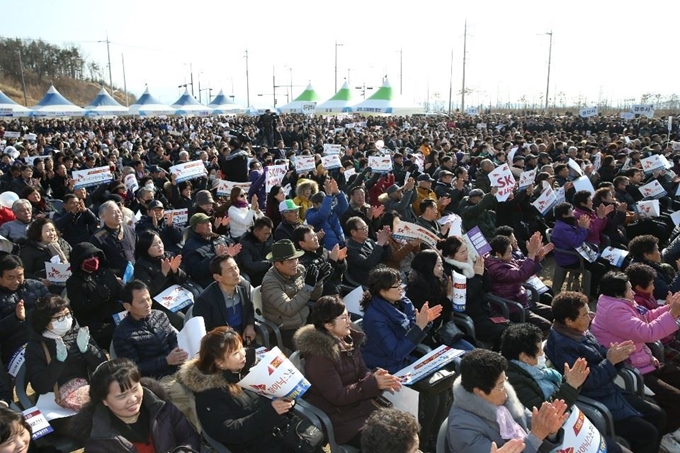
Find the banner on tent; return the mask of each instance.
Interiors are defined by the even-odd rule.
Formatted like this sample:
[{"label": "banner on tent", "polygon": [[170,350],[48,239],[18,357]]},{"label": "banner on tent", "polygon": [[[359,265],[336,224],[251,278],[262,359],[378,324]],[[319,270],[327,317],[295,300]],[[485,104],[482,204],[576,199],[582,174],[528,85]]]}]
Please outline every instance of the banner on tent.
[{"label": "banner on tent", "polygon": [[176,181],[177,183],[197,178],[203,177],[206,175],[206,171],[205,166],[202,160],[196,160],[186,163],[180,164],[170,167],[170,173],[176,175]]},{"label": "banner on tent", "polygon": [[368,161],[368,165],[374,173],[384,173],[392,171],[392,160],[390,156],[369,156]]},{"label": "banner on tent", "polygon": [[73,178],[75,182],[74,188],[83,188],[110,182],[113,178],[110,168],[107,166],[103,166],[84,170],[77,170],[73,172]]},{"label": "banner on tent", "polygon": [[242,182],[242,183],[223,180],[218,180],[218,184],[216,190],[216,196],[230,196],[232,189],[235,187],[241,188],[243,191],[248,192],[252,183],[250,182]]},{"label": "banner on tent", "polygon": [[303,114],[312,114],[315,112],[317,103],[315,102],[311,102],[309,103],[303,103],[301,107],[301,109]]},{"label": "banner on tent", "polygon": [[579,116],[583,118],[593,117],[598,115],[598,108],[599,107],[595,106],[593,107],[589,107],[580,109],[579,112]]},{"label": "banner on tent", "polygon": [[0,117],[12,117],[13,115],[13,109],[11,108],[0,108]]},{"label": "banner on tent", "polygon": [[288,169],[288,165],[272,165],[264,168],[266,175],[265,179],[266,185],[265,189],[268,194],[274,185],[282,185],[283,180],[286,174]]}]

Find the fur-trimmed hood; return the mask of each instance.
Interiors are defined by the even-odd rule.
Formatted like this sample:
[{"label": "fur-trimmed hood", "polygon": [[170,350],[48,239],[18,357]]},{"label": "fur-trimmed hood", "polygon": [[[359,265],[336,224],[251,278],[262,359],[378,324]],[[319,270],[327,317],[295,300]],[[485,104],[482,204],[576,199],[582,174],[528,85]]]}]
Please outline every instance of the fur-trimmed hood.
[{"label": "fur-trimmed hood", "polygon": [[[453,388],[453,406],[478,416],[493,423],[496,423],[496,407],[479,396],[466,390],[462,385],[460,376],[454,381]],[[504,405],[510,412],[514,420],[518,422],[523,428],[527,428],[524,415],[526,410],[517,397],[512,385],[506,381],[505,386],[508,397]]]},{"label": "fur-trimmed hood", "polygon": [[198,357],[184,363],[177,372],[176,377],[178,381],[194,393],[198,393],[209,390],[222,388],[227,390],[231,384],[221,372],[210,374],[206,374],[199,370],[197,366],[198,362]]},{"label": "fur-trimmed hood", "polygon": [[[319,331],[312,325],[307,325],[298,329],[294,336],[294,343],[302,356],[319,355],[330,358],[336,362],[340,360],[340,343],[336,338],[329,334]],[[357,348],[365,341],[365,335],[360,331],[352,327],[350,335],[353,341],[353,347]]]}]

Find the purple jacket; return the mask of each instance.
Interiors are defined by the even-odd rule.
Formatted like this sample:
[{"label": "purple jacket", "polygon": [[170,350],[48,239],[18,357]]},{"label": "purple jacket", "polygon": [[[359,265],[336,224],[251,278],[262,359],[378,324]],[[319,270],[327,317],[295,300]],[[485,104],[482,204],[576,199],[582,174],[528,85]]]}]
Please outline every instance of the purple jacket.
[{"label": "purple jacket", "polygon": [[607,224],[607,218],[601,219],[599,218],[594,210],[587,211],[579,208],[575,208],[574,211],[575,218],[578,220],[583,215],[590,217],[591,221],[590,227],[586,238],[586,242],[598,245],[602,244],[601,243],[601,235]]},{"label": "purple jacket", "polygon": [[[550,239],[556,249],[563,249],[573,251],[585,242],[590,230],[574,225],[572,226],[561,220],[557,220]],[[565,254],[555,250],[553,252],[556,264],[563,267],[577,265],[579,261],[578,257]]]},{"label": "purple jacket", "polygon": [[648,310],[632,301],[601,295],[598,300],[597,307],[597,314],[591,325],[590,330],[600,344],[608,348],[611,343],[631,340],[635,343],[636,349],[627,360],[644,375],[655,370],[652,360],[651,352],[645,343],[657,341],[677,331],[678,327],[676,320],[670,312],[670,306],[666,305],[653,310]]},{"label": "purple jacket", "polygon": [[485,259],[485,265],[491,284],[491,293],[497,296],[513,300],[527,306],[528,300],[526,289],[522,286],[527,280],[539,270],[541,266],[537,260],[513,260],[506,262],[496,257],[488,255]]}]

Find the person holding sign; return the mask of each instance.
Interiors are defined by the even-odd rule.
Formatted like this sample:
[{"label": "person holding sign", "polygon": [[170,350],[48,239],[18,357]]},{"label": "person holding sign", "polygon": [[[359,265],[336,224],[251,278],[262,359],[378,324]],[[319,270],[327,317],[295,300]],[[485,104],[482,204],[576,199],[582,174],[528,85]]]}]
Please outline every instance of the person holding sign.
[{"label": "person holding sign", "polygon": [[103,363],[92,375],[90,390],[90,402],[74,418],[72,425],[72,433],[85,444],[85,451],[112,451],[113,446],[121,452],[143,452],[198,451],[201,447],[200,436],[189,422],[169,399],[155,380],[142,380],[141,374],[132,360],[120,358]]},{"label": "person holding sign", "polygon": [[397,390],[402,386],[398,379],[379,367],[372,373],[367,367],[362,357],[360,346],[364,342],[365,334],[351,327],[351,319],[342,300],[337,296],[324,296],[317,300],[312,311],[312,325],[301,327],[296,333],[294,339],[295,344],[305,361],[304,376],[312,383],[305,399],[328,414],[332,422],[336,440],[340,444],[348,444],[360,448],[361,428],[370,414],[377,409],[372,399],[380,397],[384,390],[392,391]]},{"label": "person holding sign", "polygon": [[611,343],[608,349],[600,345],[589,329],[592,317],[589,309],[587,295],[572,291],[563,291],[557,295],[553,301],[552,308],[555,319],[545,346],[544,352],[557,371],[564,375],[569,367],[574,368],[581,357],[587,361],[590,372],[580,389],[582,395],[593,399],[606,406],[612,414],[616,433],[627,441],[635,453],[658,453],[660,442],[667,451],[675,453],[680,451],[680,447],[671,436],[662,436],[666,428],[666,414],[662,409],[633,393],[623,391],[615,382],[617,371],[635,350],[635,345],[631,340]]},{"label": "person holding sign", "polygon": [[319,231],[323,230],[325,233],[322,238],[322,242],[325,249],[332,250],[335,245],[345,246],[345,236],[340,221],[340,216],[348,209],[348,201],[346,195],[339,190],[337,181],[329,179],[325,184],[325,192],[319,192],[313,195],[311,199],[313,204],[312,208],[307,211],[307,223]]},{"label": "person holding sign", "polygon": [[[448,451],[452,453],[478,453],[514,451],[523,451],[530,453],[553,450],[561,444],[564,434],[562,427],[569,415],[566,411],[569,406],[562,400],[542,403],[539,408],[535,407],[530,410],[524,407],[517,397],[511,385],[507,382],[506,371],[508,367],[507,359],[497,353],[482,349],[478,349],[465,355],[461,361],[461,373],[453,385],[454,400],[448,419],[447,439]],[[523,443],[524,449],[518,449]]]},{"label": "person holding sign", "polygon": [[223,444],[234,453],[246,452],[251,453],[285,453],[286,451],[281,442],[272,434],[275,428],[288,420],[286,414],[294,407],[294,402],[281,399],[271,400],[248,389],[241,388],[237,384],[256,362],[255,349],[244,349],[242,341],[237,332],[228,326],[222,326],[208,332],[202,339],[199,356],[186,362],[178,373],[178,381],[194,393],[197,413],[203,430],[214,439]]},{"label": "person holding sign", "polygon": [[480,189],[474,189],[470,191],[468,196],[463,198],[460,205],[459,211],[462,218],[462,225],[465,231],[470,230],[476,226],[479,227],[485,238],[489,239],[493,237],[493,232],[496,226],[495,210],[497,203],[495,195],[498,191],[498,187],[491,187],[490,191],[486,194]]},{"label": "person holding sign", "polygon": [[27,240],[21,248],[19,255],[24,264],[25,275],[29,278],[40,280],[54,293],[60,293],[63,289],[63,284],[59,286],[54,285],[48,280],[45,268],[47,263],[56,261],[63,264],[69,263],[71,250],[71,246],[58,235],[53,221],[47,218],[39,218],[29,225],[27,232]]}]

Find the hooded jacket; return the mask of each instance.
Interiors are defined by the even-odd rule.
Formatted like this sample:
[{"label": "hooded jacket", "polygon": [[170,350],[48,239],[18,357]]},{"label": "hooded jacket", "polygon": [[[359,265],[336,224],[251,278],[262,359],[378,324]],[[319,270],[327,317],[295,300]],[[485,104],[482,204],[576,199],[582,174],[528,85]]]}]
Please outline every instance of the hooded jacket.
[{"label": "hooded jacket", "polygon": [[[461,382],[461,376],[454,381],[453,391],[454,399],[448,419],[447,435],[448,451],[455,453],[488,453],[491,449],[491,443],[495,442],[498,447],[502,446],[508,441],[501,437],[500,430],[496,417],[496,406],[477,395],[464,389]],[[524,439],[526,453],[549,452],[562,443],[558,440],[554,443],[547,438],[542,441],[530,432],[531,426],[531,413],[521,403],[518,399],[513,388],[509,383],[505,383],[507,398],[503,405],[507,408],[515,422],[519,424],[529,435]],[[562,437],[564,431],[560,430],[557,437]]]},{"label": "hooded jacket", "polygon": [[[150,422],[150,434],[155,452],[169,452],[178,447],[184,446],[200,452],[201,446],[200,436],[176,406],[170,402],[159,382],[142,377],[143,392],[142,409],[148,411]],[[103,403],[97,402],[93,411],[84,410],[75,415],[72,420],[71,426],[74,435],[85,442],[85,450],[89,453],[136,453],[137,451],[133,443],[126,439],[112,422],[114,416]]]},{"label": "hooded jacket", "polygon": [[[311,201],[311,197],[318,192],[318,183],[310,179],[305,179],[303,178],[298,181],[296,189],[296,194],[297,196],[293,198],[294,203],[298,206],[300,206],[299,214],[299,218],[301,222],[305,220],[306,211],[314,206]],[[310,192],[309,198],[303,198],[301,194],[307,189],[311,189],[311,194]]]},{"label": "hooded jacket", "polygon": [[247,349],[247,362],[241,373],[226,371],[207,375],[197,368],[198,359],[193,359],[184,363],[176,375],[178,381],[194,393],[198,418],[204,431],[214,439],[222,443],[234,453],[244,452],[251,453],[272,453],[283,452],[280,443],[272,434],[274,428],[286,418],[282,415],[278,415],[272,406],[270,400],[249,390],[243,390],[237,394],[231,394],[229,387],[237,383],[255,362],[254,350]]},{"label": "hooded jacket", "polygon": [[[109,343],[113,332],[113,315],[123,311],[123,307],[119,302],[122,285],[108,266],[108,262],[102,251],[88,242],[75,245],[71,253],[71,264],[72,274],[66,282],[67,291],[74,316],[80,325],[89,327],[93,336],[96,340],[100,347],[108,347],[108,343],[102,344],[100,340],[105,341],[96,333],[105,330]],[[99,270],[89,274],[81,269],[83,261],[92,255],[99,258]]]},{"label": "hooded jacket", "polygon": [[600,295],[597,304],[597,314],[591,325],[590,330],[602,346],[631,339],[635,344],[635,350],[627,360],[643,374],[653,371],[657,368],[652,364],[652,354],[646,343],[654,342],[674,333],[678,330],[676,319],[670,312],[670,305],[660,306],[652,311],[640,306],[634,301],[602,295]]},{"label": "hooded jacket", "polygon": [[306,325],[297,331],[294,338],[295,344],[305,361],[304,374],[311,384],[309,391],[305,394],[305,399],[326,413],[331,419],[337,443],[344,444],[351,440],[361,428],[370,414],[378,408],[372,403],[372,398],[380,396],[383,392],[378,387],[376,379],[364,363],[359,346],[364,341],[364,334],[352,329],[350,334],[353,345],[350,350],[343,350],[340,346],[340,341],[330,334],[318,330],[312,325]]}]

